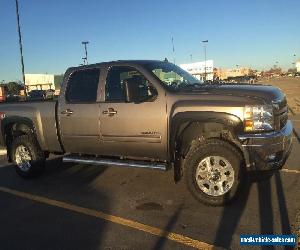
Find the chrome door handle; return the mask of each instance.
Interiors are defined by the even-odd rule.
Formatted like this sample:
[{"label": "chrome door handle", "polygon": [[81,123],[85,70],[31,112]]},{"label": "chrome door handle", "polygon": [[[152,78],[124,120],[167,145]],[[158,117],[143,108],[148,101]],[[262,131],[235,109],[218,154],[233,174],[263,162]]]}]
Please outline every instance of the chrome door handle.
[{"label": "chrome door handle", "polygon": [[116,112],[113,108],[107,108],[109,109],[102,112],[102,113],[109,116],[113,116],[113,115],[117,114],[117,110]]},{"label": "chrome door handle", "polygon": [[69,116],[73,114],[73,111],[71,109],[67,109],[63,111],[62,110],[61,114]]}]

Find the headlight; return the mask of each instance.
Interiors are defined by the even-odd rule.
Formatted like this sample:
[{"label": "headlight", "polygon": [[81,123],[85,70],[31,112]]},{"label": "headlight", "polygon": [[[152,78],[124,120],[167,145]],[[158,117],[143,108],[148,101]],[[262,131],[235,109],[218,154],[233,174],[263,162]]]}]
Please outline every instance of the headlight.
[{"label": "headlight", "polygon": [[245,132],[258,131],[269,131],[274,129],[274,124],[273,107],[270,105],[262,105],[260,106],[245,106],[244,111],[244,128]]}]

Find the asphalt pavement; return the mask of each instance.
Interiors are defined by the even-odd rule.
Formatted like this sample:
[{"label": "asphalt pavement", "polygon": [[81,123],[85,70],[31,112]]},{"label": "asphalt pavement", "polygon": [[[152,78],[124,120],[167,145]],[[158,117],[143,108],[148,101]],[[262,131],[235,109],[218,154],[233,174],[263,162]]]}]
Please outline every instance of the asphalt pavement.
[{"label": "asphalt pavement", "polygon": [[300,138],[300,116],[293,116],[295,129],[293,151],[283,170],[274,175],[270,179],[258,182],[252,181],[235,202],[225,207],[209,207],[201,204],[193,199],[182,183],[174,185],[172,171],[165,172],[143,169],[133,169],[113,167],[109,168],[71,164],[63,164],[60,158],[52,158],[48,160],[45,174],[36,179],[25,180],[17,176],[12,166],[7,163],[4,155],[0,157],[0,249],[162,249],[214,248],[235,249],[247,249],[239,245],[240,234],[288,234],[300,229],[298,224],[300,208]]}]

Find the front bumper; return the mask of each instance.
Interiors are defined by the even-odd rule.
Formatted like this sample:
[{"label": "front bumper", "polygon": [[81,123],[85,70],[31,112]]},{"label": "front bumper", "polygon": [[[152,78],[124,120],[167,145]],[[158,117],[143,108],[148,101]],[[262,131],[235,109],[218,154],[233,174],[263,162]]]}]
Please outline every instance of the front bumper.
[{"label": "front bumper", "polygon": [[280,131],[276,131],[268,133],[256,134],[247,134],[239,135],[238,138],[240,140],[246,161],[247,168],[250,170],[274,170],[281,169],[285,163],[291,151],[292,147],[292,141],[293,127],[292,123],[289,119],[286,124]]}]

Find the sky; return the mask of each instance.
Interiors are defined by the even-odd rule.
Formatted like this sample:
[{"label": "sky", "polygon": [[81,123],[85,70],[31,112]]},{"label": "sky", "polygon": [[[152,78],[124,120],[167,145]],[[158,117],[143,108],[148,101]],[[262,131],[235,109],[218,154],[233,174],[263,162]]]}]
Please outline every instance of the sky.
[{"label": "sky", "polygon": [[[268,69],[278,61],[278,66],[286,69],[291,67],[295,57],[300,58],[300,0],[254,0],[248,1],[238,0],[234,1],[172,0],[70,0],[19,0],[21,29],[23,37],[23,45],[25,68],[25,73],[38,73],[61,74],[70,66],[76,66],[80,64],[84,55],[84,49],[81,42],[86,40],[90,42],[88,46],[88,55],[89,63],[126,59],[156,59],[163,60],[166,56],[171,62],[175,56],[176,64],[191,62],[191,53],[194,62],[204,60],[204,50],[201,41],[208,40],[207,47],[207,59],[214,59],[214,67],[233,68],[237,65],[250,67],[261,70]],[[0,0],[0,82],[22,79],[20,67],[20,61],[15,4],[15,0]],[[174,40],[175,53],[172,52],[172,36]]]}]

